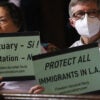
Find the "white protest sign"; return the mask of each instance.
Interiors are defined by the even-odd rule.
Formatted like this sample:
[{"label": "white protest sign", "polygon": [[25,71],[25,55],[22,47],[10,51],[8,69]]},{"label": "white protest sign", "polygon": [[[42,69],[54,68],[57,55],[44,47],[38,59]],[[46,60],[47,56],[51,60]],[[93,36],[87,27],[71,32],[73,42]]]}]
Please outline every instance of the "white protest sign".
[{"label": "white protest sign", "polygon": [[40,40],[40,36],[38,32],[28,32],[24,33],[10,33],[12,34],[8,33],[6,35],[6,33],[1,35],[0,33],[0,76],[6,77],[7,78],[18,77],[19,80],[19,77],[25,77],[23,76],[30,77],[30,76],[34,77],[33,65],[32,60],[32,56],[35,55],[39,54],[41,53]]},{"label": "white protest sign", "polygon": [[45,91],[42,93],[56,94],[81,94],[93,91],[100,90],[100,56],[99,49],[97,45],[98,44],[89,44],[91,45],[86,45],[74,48],[71,48],[48,54],[41,55],[35,56],[33,58],[34,67],[34,71],[36,76],[36,78],[40,85],[43,85],[41,86],[45,87]]}]

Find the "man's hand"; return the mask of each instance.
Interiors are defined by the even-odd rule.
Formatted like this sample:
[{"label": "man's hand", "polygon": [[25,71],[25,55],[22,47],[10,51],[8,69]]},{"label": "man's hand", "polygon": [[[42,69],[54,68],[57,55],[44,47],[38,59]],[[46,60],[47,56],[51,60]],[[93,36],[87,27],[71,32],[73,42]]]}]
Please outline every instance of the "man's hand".
[{"label": "man's hand", "polygon": [[4,83],[1,82],[3,78],[1,76],[0,78],[0,89],[6,84]]},{"label": "man's hand", "polygon": [[44,87],[43,87],[40,85],[35,85],[37,86],[33,86],[29,91],[29,93],[39,94],[40,93],[43,91],[44,91]]}]

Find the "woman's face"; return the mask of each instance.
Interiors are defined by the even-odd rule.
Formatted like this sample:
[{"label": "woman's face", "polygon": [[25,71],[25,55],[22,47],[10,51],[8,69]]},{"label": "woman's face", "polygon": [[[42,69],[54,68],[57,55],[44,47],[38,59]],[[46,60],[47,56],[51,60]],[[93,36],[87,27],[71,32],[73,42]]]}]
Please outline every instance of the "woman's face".
[{"label": "woman's face", "polygon": [[11,18],[9,14],[5,8],[4,7],[0,7],[0,33],[8,33],[17,32],[19,29],[15,24]]}]

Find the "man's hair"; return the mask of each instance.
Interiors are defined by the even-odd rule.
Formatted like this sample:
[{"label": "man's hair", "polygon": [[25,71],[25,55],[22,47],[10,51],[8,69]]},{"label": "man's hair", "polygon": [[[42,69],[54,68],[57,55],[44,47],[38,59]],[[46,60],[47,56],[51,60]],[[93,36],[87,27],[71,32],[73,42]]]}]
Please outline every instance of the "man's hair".
[{"label": "man's hair", "polygon": [[100,1],[98,0],[71,0],[69,4],[69,16],[72,17],[72,7],[73,7],[78,4],[84,3],[93,2],[98,5],[97,6],[99,9],[100,5]]},{"label": "man's hair", "polygon": [[23,27],[21,26],[24,26],[24,17],[22,12],[20,8],[15,5],[15,4],[7,2],[0,2],[0,7],[4,7],[2,8],[6,9],[7,12],[11,18],[13,22],[19,29]]}]

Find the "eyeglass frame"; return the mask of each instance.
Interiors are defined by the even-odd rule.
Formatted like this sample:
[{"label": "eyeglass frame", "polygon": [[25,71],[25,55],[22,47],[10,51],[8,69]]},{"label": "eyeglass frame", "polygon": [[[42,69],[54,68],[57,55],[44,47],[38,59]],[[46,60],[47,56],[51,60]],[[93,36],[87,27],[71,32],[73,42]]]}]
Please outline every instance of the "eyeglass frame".
[{"label": "eyeglass frame", "polygon": [[[98,17],[99,14],[100,16],[100,10],[96,10],[92,9],[93,10],[84,11],[80,10],[72,14],[72,18],[74,18],[78,20],[78,19],[82,19],[85,15],[85,14],[89,14],[87,15],[92,18],[97,17]],[[76,15],[74,15],[78,13],[81,13],[80,16]],[[94,11],[95,13],[94,14],[97,14],[95,15],[93,15],[93,13]],[[92,15],[90,15],[91,12]]]}]

